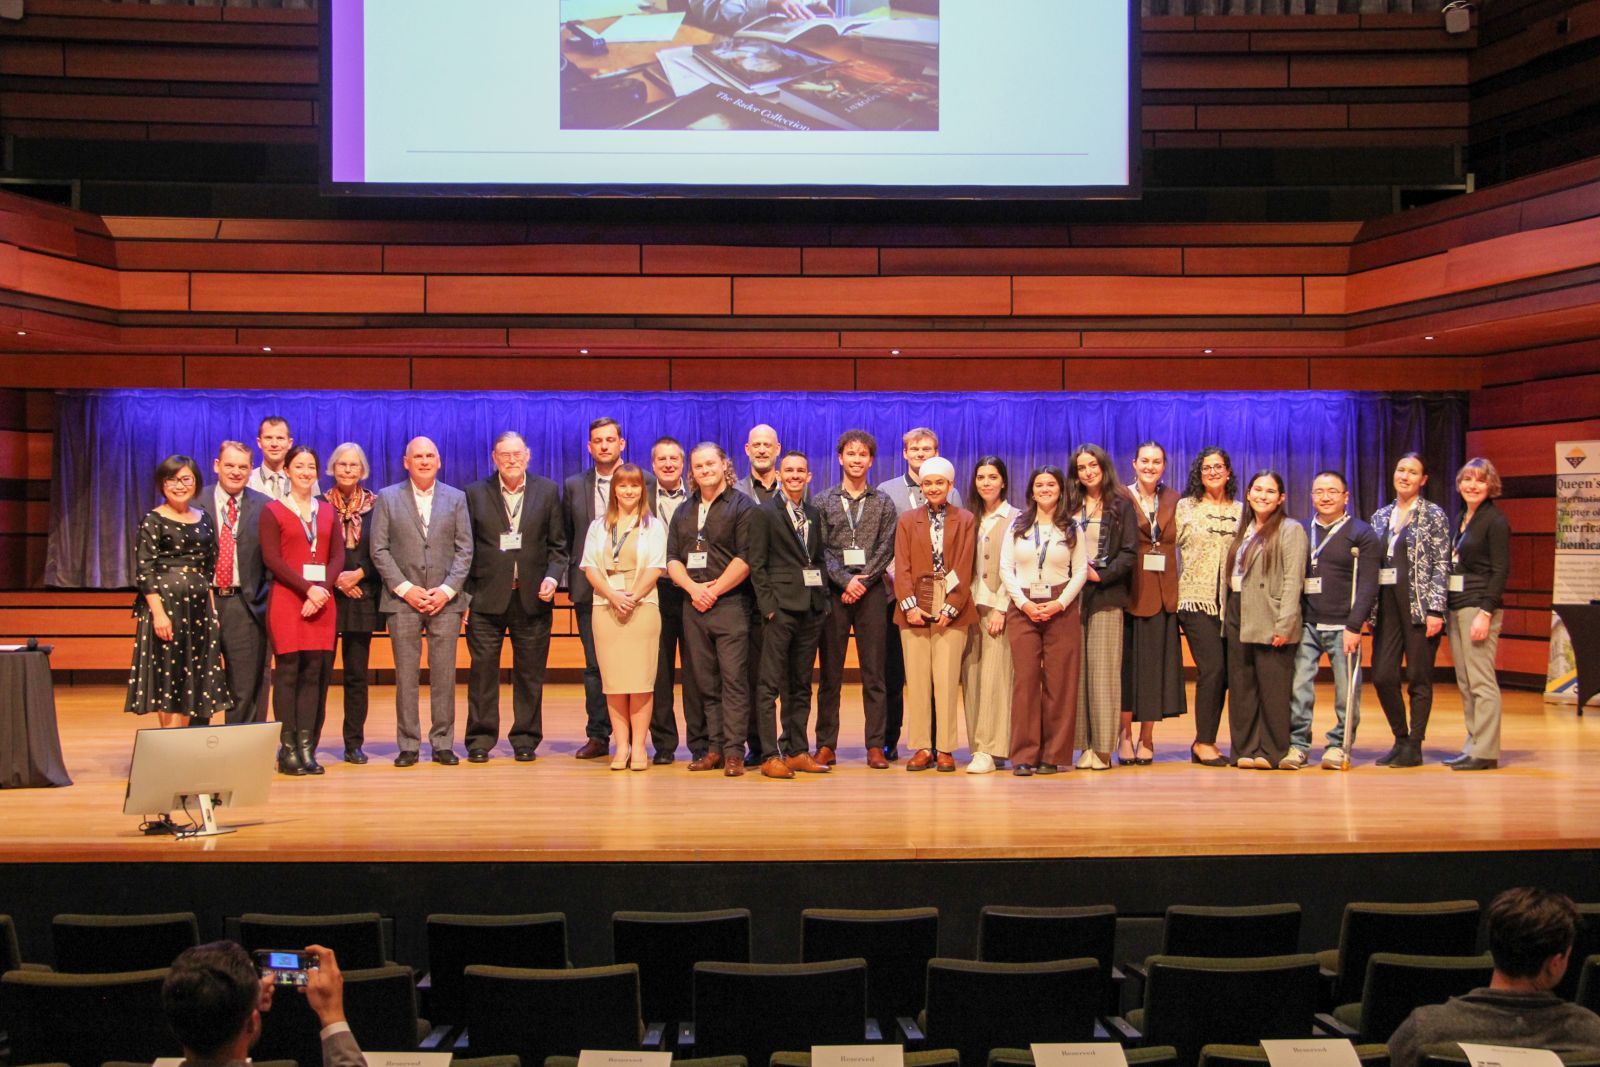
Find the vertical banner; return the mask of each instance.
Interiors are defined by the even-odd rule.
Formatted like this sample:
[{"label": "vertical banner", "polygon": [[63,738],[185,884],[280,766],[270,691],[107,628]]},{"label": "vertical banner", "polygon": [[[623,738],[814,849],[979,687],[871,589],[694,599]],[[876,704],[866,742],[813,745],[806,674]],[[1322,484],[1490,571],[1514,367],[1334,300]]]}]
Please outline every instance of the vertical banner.
[{"label": "vertical banner", "polygon": [[[1600,600],[1600,441],[1569,441],[1556,444],[1556,509],[1553,605],[1589,604]],[[1545,697],[1547,702],[1576,702],[1577,672],[1571,640],[1560,618],[1553,614]]]}]

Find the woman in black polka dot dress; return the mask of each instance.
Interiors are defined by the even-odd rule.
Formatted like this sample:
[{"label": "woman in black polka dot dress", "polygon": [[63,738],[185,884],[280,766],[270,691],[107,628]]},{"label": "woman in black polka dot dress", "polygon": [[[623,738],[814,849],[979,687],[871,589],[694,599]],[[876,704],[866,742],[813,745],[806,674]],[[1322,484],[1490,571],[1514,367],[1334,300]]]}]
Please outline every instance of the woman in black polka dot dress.
[{"label": "woman in black polka dot dress", "polygon": [[124,711],[137,714],[156,713],[162,726],[185,726],[231,707],[232,701],[221,659],[220,629],[210,595],[211,578],[216,566],[217,544],[213,529],[203,510],[190,507],[200,481],[198,466],[188,456],[172,455],[159,466],[154,479],[166,500],[141,520],[136,547],[136,583],[139,595],[132,610],[138,622]]}]

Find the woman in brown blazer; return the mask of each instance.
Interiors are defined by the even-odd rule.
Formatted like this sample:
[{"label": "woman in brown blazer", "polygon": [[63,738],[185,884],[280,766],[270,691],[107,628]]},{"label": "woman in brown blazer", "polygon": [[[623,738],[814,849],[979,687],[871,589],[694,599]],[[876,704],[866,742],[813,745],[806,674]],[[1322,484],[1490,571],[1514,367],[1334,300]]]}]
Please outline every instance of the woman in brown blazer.
[{"label": "woman in brown blazer", "polygon": [[[958,718],[960,671],[969,626],[978,619],[972,596],[977,524],[971,512],[947,504],[955,473],[952,463],[939,456],[924,461],[918,477],[925,504],[902,514],[896,525],[894,586],[896,602],[895,617],[900,633],[905,669],[905,730],[913,754],[907,764],[907,771],[923,771],[934,765],[942,773],[956,770],[953,753],[959,739]],[[937,721],[938,738],[932,737],[934,701],[942,711]]]},{"label": "woman in brown blazer", "polygon": [[[1162,483],[1167,461],[1164,447],[1153,440],[1139,445],[1134,462],[1135,482],[1122,490],[1134,507],[1137,529],[1137,560],[1131,576],[1131,599],[1126,611],[1119,762],[1149,765],[1154,759],[1154,729],[1159,720],[1186,714],[1182,654],[1177,615],[1178,598],[1177,509],[1179,494]],[[1132,722],[1140,722],[1137,749],[1132,740]]]}]

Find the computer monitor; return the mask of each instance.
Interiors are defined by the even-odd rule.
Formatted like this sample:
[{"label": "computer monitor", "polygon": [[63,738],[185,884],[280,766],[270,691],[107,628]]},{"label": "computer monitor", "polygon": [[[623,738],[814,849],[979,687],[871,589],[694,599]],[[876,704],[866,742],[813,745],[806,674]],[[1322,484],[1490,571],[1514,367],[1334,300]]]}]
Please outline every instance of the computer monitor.
[{"label": "computer monitor", "polygon": [[[207,836],[233,832],[233,828],[217,827],[213,810],[220,806],[258,806],[266,803],[281,731],[277,723],[254,723],[218,726],[139,730],[135,737],[123,814],[164,816],[156,825],[180,837]],[[201,824],[188,828],[174,826],[165,816],[172,811],[187,810],[190,803],[197,803]]]}]

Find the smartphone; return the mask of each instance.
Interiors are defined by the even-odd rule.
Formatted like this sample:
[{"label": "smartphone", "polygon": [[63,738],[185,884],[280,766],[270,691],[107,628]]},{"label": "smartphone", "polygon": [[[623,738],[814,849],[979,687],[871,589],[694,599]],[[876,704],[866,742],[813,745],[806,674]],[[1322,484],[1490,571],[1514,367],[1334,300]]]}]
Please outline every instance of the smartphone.
[{"label": "smartphone", "polygon": [[290,950],[276,950],[264,949],[253,952],[254,961],[262,977],[271,977],[275,985],[303,987],[307,984],[307,970],[318,968],[319,962],[316,954]]}]

